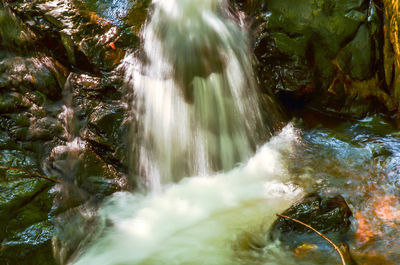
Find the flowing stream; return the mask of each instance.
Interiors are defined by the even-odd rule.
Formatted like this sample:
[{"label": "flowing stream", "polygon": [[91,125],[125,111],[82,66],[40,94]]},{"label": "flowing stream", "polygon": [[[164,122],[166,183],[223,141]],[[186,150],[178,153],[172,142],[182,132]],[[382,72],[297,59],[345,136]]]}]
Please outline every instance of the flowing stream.
[{"label": "flowing stream", "polygon": [[100,212],[104,227],[98,237],[74,264],[204,264],[238,264],[240,258],[235,256],[234,241],[246,229],[268,226],[275,218],[275,214],[285,209],[302,195],[302,189],[291,183],[285,157],[294,151],[294,147],[298,142],[297,130],[290,125],[260,148],[262,136],[258,136],[256,132],[270,133],[263,126],[247,37],[240,15],[232,13],[225,0],[155,0],[153,4],[153,13],[142,33],[143,51],[125,58],[127,81],[134,89],[136,118],[139,123],[137,144],[139,161],[137,170],[142,178],[142,187],[150,191],[145,195],[122,193],[115,194]]},{"label": "flowing stream", "polygon": [[[198,176],[184,179],[176,184],[168,185],[161,194],[157,193],[145,195],[122,193],[115,194],[100,212],[104,227],[108,225],[91,246],[83,254],[75,264],[205,264],[241,264],[241,258],[236,256],[234,242],[246,230],[257,230],[264,226],[268,227],[275,218],[275,214],[285,209],[302,195],[302,190],[291,184],[285,184],[281,181],[289,181],[290,177],[283,154],[292,153],[298,140],[295,129],[289,125],[284,131],[262,147],[246,164],[228,172],[210,176]],[[251,250],[243,250],[251,253]]]},{"label": "flowing stream", "polygon": [[[400,122],[384,109],[398,101],[392,90],[396,83],[395,77],[379,80],[367,78],[375,72],[377,78],[391,65],[387,35],[388,1],[302,1],[304,12],[296,11],[296,1],[190,0],[0,0],[0,239],[0,264],[151,265],[336,265],[341,261],[334,248],[314,233],[285,234],[274,242],[270,228],[279,214],[306,196],[317,193],[323,198],[341,198],[332,204],[322,200],[318,211],[330,210],[321,214],[321,222],[313,214],[307,215],[309,224],[331,225],[335,231],[323,232],[342,247],[349,265],[400,265]],[[325,100],[318,85],[321,76],[332,72],[330,56],[338,57],[337,73],[328,102],[338,108],[331,112],[319,113]],[[276,86],[276,92],[289,109],[290,121],[282,121],[280,107],[256,85]],[[337,226],[343,199],[353,213],[343,226]],[[335,115],[360,114],[370,108],[382,114],[370,114],[359,120]],[[255,57],[260,61],[258,77],[253,71]],[[247,32],[250,20],[254,21],[254,33]],[[296,63],[304,55],[308,62]],[[297,86],[300,90],[285,92]],[[344,236],[336,230],[347,230]],[[305,210],[297,205],[297,212]],[[250,35],[256,38],[252,45]]]},{"label": "flowing stream", "polygon": [[[371,264],[397,264],[399,251],[398,220],[400,213],[398,198],[398,153],[400,142],[392,127],[377,116],[353,124],[340,121],[330,124],[309,126],[317,118],[313,117],[305,123],[295,119],[264,144],[269,133],[263,123],[252,66],[247,34],[240,14],[234,13],[225,0],[154,0],[151,15],[142,31],[142,50],[126,56],[122,66],[126,71],[126,83],[132,87],[134,96],[133,112],[138,123],[133,150],[137,161],[133,170],[138,173],[141,192],[119,192],[111,196],[98,211],[97,234],[87,246],[81,250],[72,264],[80,265],[177,264],[337,264],[337,254],[332,250],[330,257],[322,256],[322,261],[298,260],[275,243],[268,242],[268,230],[276,214],[284,210],[309,191],[317,190],[327,193],[340,193],[348,202],[359,225],[354,229],[355,237],[349,244],[354,256]],[[380,186],[374,184],[378,177]]]}]

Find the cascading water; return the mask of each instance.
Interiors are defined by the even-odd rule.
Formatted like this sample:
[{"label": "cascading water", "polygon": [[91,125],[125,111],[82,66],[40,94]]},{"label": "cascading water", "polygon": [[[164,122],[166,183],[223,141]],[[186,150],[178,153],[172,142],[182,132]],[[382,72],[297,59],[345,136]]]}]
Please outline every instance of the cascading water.
[{"label": "cascading water", "polygon": [[[152,17],[143,30],[143,53],[140,60],[133,55],[124,60],[130,65],[127,69],[127,80],[132,84],[136,98],[136,107],[137,119],[140,124],[138,143],[140,161],[138,171],[146,180],[145,184],[153,190],[159,190],[162,184],[172,182],[188,176],[206,174],[218,170],[232,169],[236,163],[247,160],[256,148],[257,140],[255,132],[263,130],[246,33],[244,29],[238,26],[228,8],[228,3],[222,0],[158,0],[153,2],[154,6]],[[236,18],[237,22],[241,23],[240,18]]]},{"label": "cascading water", "polygon": [[[74,201],[89,201],[88,193],[78,186],[79,177],[76,173],[80,162],[80,156],[84,151],[87,143],[79,136],[80,126],[73,105],[73,88],[69,80],[74,76],[70,75],[67,79],[63,93],[64,100],[63,111],[59,114],[58,118],[63,121],[63,136],[65,143],[54,147],[51,151],[50,155],[44,162],[44,171],[49,175],[56,175],[60,181],[52,190],[55,192],[54,203],[57,207],[62,208]],[[78,242],[83,240],[82,233],[77,233],[75,228],[70,229],[75,225],[82,225],[83,222],[78,224],[78,219],[79,213],[77,208],[69,211],[64,212],[62,218],[58,218],[54,223],[57,228],[57,232],[53,238],[53,249],[55,254],[55,258],[60,264],[64,264],[70,253],[74,251]],[[85,236],[89,233],[87,228]]]},{"label": "cascading water", "polygon": [[[279,135],[274,137],[259,150],[245,165],[227,172],[211,176],[198,176],[184,179],[176,184],[169,185],[160,193],[150,193],[146,195],[126,193],[115,193],[99,212],[101,226],[98,227],[99,236],[80,256],[74,265],[120,265],[147,264],[151,265],[166,264],[190,264],[235,265],[264,264],[270,250],[275,256],[268,257],[271,262],[266,264],[299,264],[292,261],[274,245],[268,245],[267,238],[264,239],[265,247],[260,254],[258,249],[235,249],[235,243],[244,232],[253,231],[261,236],[276,218],[275,214],[288,207],[302,195],[302,190],[289,183],[291,176],[288,171],[285,157],[293,153],[298,142],[297,130],[289,124]],[[250,260],[243,257],[252,257]]]},{"label": "cascading water", "polygon": [[63,121],[63,129],[64,131],[63,136],[66,144],[57,146],[53,148],[49,157],[44,163],[44,169],[50,175],[57,175],[63,183],[64,189],[69,184],[75,185],[76,177],[74,173],[74,168],[79,159],[78,158],[79,154],[85,148],[86,142],[79,137],[79,127],[78,122],[75,116],[75,112],[73,106],[73,92],[68,78],[66,82],[63,96],[65,105],[62,106],[63,111],[59,114],[58,118]]},{"label": "cascading water", "polygon": [[[245,29],[238,26],[240,20],[232,15],[225,0],[155,0],[152,16],[143,31],[143,53],[128,56],[125,60],[127,79],[134,89],[137,119],[139,126],[138,148],[139,152],[139,173],[145,178],[144,185],[154,192],[146,194],[115,193],[99,213],[100,219],[99,234],[90,246],[81,253],[74,264],[80,265],[155,264],[244,264],[234,251],[233,243],[243,231],[272,223],[276,213],[282,211],[302,195],[302,190],[289,183],[291,177],[286,166],[285,155],[291,153],[298,140],[297,131],[290,125],[267,143],[252,157],[259,141],[255,132],[265,132],[261,117]],[[213,173],[219,169],[225,173]],[[246,163],[234,168],[239,162]]]}]

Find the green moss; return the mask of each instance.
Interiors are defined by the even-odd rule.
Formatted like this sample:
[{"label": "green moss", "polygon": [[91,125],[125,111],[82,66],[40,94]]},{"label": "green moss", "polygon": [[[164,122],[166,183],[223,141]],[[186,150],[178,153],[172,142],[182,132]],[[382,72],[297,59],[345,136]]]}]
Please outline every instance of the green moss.
[{"label": "green moss", "polygon": [[287,34],[279,32],[276,32],[272,34],[278,49],[282,52],[288,55],[293,55],[298,56],[304,58],[305,56],[307,45],[306,38],[303,36],[298,37],[290,38]]}]

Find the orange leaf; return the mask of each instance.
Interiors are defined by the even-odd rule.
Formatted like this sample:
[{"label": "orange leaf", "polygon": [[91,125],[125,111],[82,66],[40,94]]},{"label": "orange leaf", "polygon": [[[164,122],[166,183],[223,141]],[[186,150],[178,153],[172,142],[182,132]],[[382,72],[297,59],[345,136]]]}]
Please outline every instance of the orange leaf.
[{"label": "orange leaf", "polygon": [[357,238],[355,239],[361,242],[361,243],[365,243],[369,241],[371,238],[375,236],[375,234],[372,229],[366,217],[365,218],[359,210],[354,217],[357,219],[358,224],[358,228],[355,237]]}]

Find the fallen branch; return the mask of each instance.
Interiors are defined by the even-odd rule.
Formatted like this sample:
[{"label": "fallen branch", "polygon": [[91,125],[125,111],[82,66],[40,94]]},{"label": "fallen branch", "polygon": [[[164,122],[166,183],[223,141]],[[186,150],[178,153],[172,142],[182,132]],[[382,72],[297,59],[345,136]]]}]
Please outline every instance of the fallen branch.
[{"label": "fallen branch", "polygon": [[28,172],[28,171],[22,169],[9,167],[0,166],[0,169],[13,170],[20,172],[22,172],[34,177],[37,177],[42,178],[55,183],[60,183],[60,181],[43,175],[41,175],[37,173]]},{"label": "fallen branch", "polygon": [[314,228],[309,225],[302,222],[294,218],[287,216],[279,214],[276,215],[278,216],[293,221],[302,225],[310,229],[316,233],[330,243],[335,249],[339,254],[343,265],[346,265],[346,263],[343,255],[341,251],[337,245],[327,237]]}]

